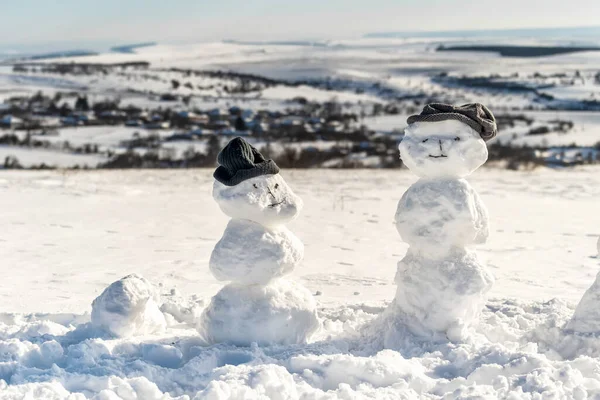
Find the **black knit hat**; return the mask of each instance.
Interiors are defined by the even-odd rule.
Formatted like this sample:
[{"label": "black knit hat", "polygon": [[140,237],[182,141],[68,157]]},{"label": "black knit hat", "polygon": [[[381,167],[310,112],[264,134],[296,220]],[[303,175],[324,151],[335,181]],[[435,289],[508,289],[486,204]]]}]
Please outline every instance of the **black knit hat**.
[{"label": "black knit hat", "polygon": [[487,141],[495,137],[497,133],[497,127],[495,118],[490,110],[482,104],[476,103],[471,103],[459,106],[455,106],[439,103],[432,103],[426,105],[420,115],[412,115],[407,119],[407,123],[411,124],[415,122],[437,122],[447,120],[457,120],[466,124],[478,132],[483,140]]},{"label": "black knit hat", "polygon": [[266,160],[259,151],[243,139],[238,137],[229,142],[221,151],[218,155],[217,161],[220,165],[215,171],[213,175],[216,180],[227,186],[234,186],[245,180],[253,178],[258,176],[275,174],[279,173],[279,169],[273,160]]}]

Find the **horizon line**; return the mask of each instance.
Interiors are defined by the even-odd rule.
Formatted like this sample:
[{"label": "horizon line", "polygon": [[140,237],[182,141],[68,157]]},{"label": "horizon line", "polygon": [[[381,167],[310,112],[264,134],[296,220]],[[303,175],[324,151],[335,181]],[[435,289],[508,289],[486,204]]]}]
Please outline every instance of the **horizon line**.
[{"label": "horizon line", "polygon": [[[475,29],[433,30],[388,31],[366,32],[355,36],[359,38],[388,38],[392,36],[408,36],[459,35],[506,33],[521,33],[547,31],[600,30],[600,25],[587,25],[583,26],[564,26],[509,28]],[[6,50],[0,50],[0,54],[8,55],[10,47],[13,51],[19,48],[33,48],[43,46],[60,46],[48,52],[63,51],[71,51],[75,45],[79,50],[92,51],[93,46],[97,50],[99,46],[106,47],[103,51],[110,51],[112,47],[123,46],[129,46],[140,42],[140,40],[134,40],[130,41],[122,40],[99,39],[86,41],[66,40],[58,40],[27,43],[0,43],[0,49],[5,48]],[[174,40],[150,40],[144,41],[156,44],[197,43],[209,43],[230,42],[245,43],[244,39],[224,38],[216,40],[206,40],[190,38],[185,38]],[[282,41],[274,40],[279,43],[294,42],[308,42],[321,43],[333,40],[344,40],[342,39],[331,39],[324,36],[319,38],[300,37]],[[257,44],[275,42],[273,40],[248,41]]]}]

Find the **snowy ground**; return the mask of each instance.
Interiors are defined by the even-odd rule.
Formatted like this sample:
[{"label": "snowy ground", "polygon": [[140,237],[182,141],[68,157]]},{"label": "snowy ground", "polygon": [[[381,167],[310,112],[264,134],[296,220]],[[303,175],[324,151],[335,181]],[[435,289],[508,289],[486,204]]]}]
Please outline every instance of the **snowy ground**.
[{"label": "snowy ground", "polygon": [[[406,252],[392,222],[399,197],[416,178],[407,171],[341,171],[329,170],[283,171],[284,177],[305,202],[303,214],[289,226],[306,245],[306,260],[292,275],[316,294],[324,327],[308,346],[237,348],[229,345],[205,346],[192,326],[209,299],[222,286],[208,272],[208,259],[227,222],[210,196],[213,170],[57,172],[3,172],[0,176],[0,271],[4,279],[0,287],[0,399],[7,399],[86,398],[108,399],[223,398],[327,399],[386,398],[483,398],[567,398],[582,399],[600,396],[600,350],[600,339],[569,335],[561,331],[582,294],[592,283],[600,265],[595,257],[599,226],[600,169],[591,167],[565,171],[542,169],[530,173],[480,169],[470,180],[490,210],[492,234],[488,243],[477,250],[497,278],[475,336],[464,344],[423,344],[404,337],[394,349],[383,350],[376,334],[358,331],[379,315],[394,293],[395,264]],[[165,334],[124,339],[110,339],[88,327],[90,303],[111,282],[134,271],[159,285],[169,326]]]}]

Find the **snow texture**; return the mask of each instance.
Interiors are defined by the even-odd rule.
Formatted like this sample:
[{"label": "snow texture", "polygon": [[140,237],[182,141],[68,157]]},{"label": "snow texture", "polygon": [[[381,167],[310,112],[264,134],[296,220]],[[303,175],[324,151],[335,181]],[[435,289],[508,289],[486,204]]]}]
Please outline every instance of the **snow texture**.
[{"label": "snow texture", "polygon": [[430,340],[449,339],[453,341],[463,340],[468,334],[469,325],[475,322],[486,300],[485,295],[493,284],[493,277],[478,261],[475,253],[466,246],[485,242],[489,234],[487,210],[477,194],[463,177],[471,173],[487,160],[487,149],[484,142],[476,132],[465,124],[455,121],[416,123],[407,127],[405,136],[399,147],[406,166],[422,178],[407,190],[399,202],[395,218],[397,229],[402,239],[410,245],[406,256],[399,262],[395,280],[398,287],[389,312],[385,316],[414,334]]},{"label": "snow texture", "polygon": [[319,327],[315,303],[309,291],[300,285],[279,278],[292,272],[304,257],[304,244],[283,225],[296,218],[303,204],[279,174],[259,176],[229,187],[215,181],[213,188],[213,197],[223,212],[231,218],[223,235],[212,252],[209,265],[211,273],[219,280],[232,282],[216,294],[202,316],[197,330],[208,343],[225,342],[243,346],[253,343],[266,344],[283,344],[306,343],[308,339]]},{"label": "snow texture", "polygon": [[226,286],[217,293],[204,313],[198,328],[204,338],[210,342],[221,342],[225,337],[230,344],[244,346],[254,342],[262,346],[274,344],[289,344],[306,343],[307,339],[319,328],[319,322],[315,314],[316,304],[311,293],[301,285],[292,281],[281,279],[266,285],[248,285],[230,284]]},{"label": "snow texture", "polygon": [[146,335],[161,332],[166,328],[166,321],[157,303],[158,296],[152,284],[140,275],[132,274],[113,283],[104,290],[102,294],[93,301],[92,306],[91,321],[93,326],[117,337],[128,337],[138,335]]}]

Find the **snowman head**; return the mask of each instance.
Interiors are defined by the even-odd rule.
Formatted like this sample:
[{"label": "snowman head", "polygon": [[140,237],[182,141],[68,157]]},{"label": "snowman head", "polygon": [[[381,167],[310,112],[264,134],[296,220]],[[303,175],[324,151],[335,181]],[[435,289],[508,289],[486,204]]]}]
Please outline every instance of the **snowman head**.
[{"label": "snowman head", "polygon": [[219,153],[218,160],[220,165],[214,173],[215,181],[213,188],[213,196],[224,213],[232,218],[250,220],[266,226],[274,226],[287,223],[297,216],[302,207],[302,202],[299,197],[295,195],[279,173],[279,167],[271,160],[266,160],[259,151],[241,138],[235,138]]},{"label": "snowman head", "polygon": [[468,126],[458,121],[449,120],[438,122],[418,122],[410,125],[405,131],[405,135],[399,146],[400,156],[403,162],[412,172],[421,177],[431,178],[442,177],[464,177],[470,174],[482,165],[487,160],[488,154],[486,145],[477,132]]},{"label": "snowman head", "polygon": [[228,186],[216,180],[213,187],[213,197],[223,212],[231,218],[251,220],[265,226],[275,226],[284,224],[296,218],[303,206],[302,201],[290,188],[280,174],[262,175],[244,181],[234,186]]},{"label": "snowman head", "polygon": [[413,172],[422,178],[461,178],[470,174],[487,161],[488,153],[485,141],[494,137],[496,133],[496,125],[494,117],[486,107],[480,104],[467,104],[463,106],[456,107],[449,105],[435,103],[426,106],[421,114],[409,117],[409,125],[405,130],[405,135],[399,146],[400,156],[405,165]]}]

